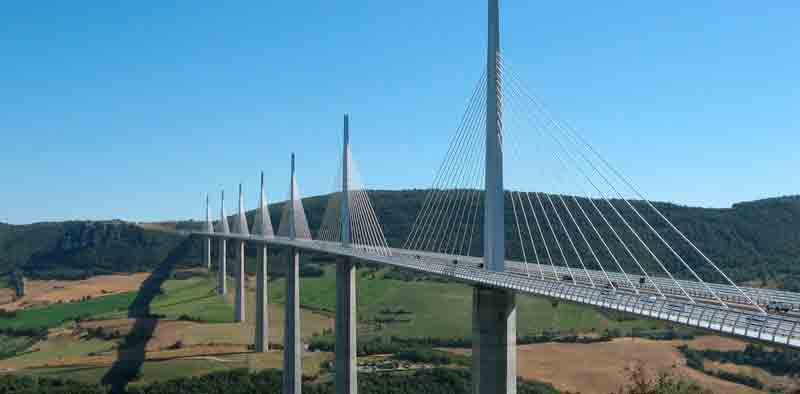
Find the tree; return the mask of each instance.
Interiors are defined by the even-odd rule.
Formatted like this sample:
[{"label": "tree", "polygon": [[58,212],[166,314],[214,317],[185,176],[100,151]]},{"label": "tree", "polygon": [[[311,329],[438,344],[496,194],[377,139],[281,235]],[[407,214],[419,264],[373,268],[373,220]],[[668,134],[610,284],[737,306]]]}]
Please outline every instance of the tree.
[{"label": "tree", "polygon": [[629,371],[631,383],[619,389],[618,394],[714,394],[709,390],[701,387],[693,382],[678,378],[668,373],[664,372],[660,373],[654,378],[649,377],[642,364],[639,364]]}]

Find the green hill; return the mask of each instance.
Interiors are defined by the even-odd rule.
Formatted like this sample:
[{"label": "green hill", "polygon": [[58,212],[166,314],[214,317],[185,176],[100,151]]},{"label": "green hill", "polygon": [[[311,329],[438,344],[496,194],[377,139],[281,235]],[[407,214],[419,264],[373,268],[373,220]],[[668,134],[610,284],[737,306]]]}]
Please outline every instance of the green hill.
[{"label": "green hill", "polygon": [[[200,221],[180,221],[137,225],[120,221],[88,222],[73,222],[41,223],[19,226],[0,224],[0,269],[4,272],[20,267],[28,277],[48,277],[71,278],[105,273],[151,270],[185,237],[180,232],[200,228]],[[739,203],[727,209],[694,208],[659,202],[655,205],[728,274],[736,281],[777,286],[800,291],[800,197],[794,196]],[[390,246],[401,246],[410,230],[427,194],[427,190],[385,191],[370,191],[371,199]],[[652,212],[641,202],[632,202],[704,278],[720,281],[720,277]],[[303,200],[312,230],[319,228],[328,196],[317,196]],[[522,259],[516,229],[507,226],[507,248],[513,257]],[[633,213],[625,213],[626,218],[653,246],[659,243]],[[665,259],[665,263],[676,275],[687,277],[687,273],[675,259]],[[184,263],[198,263],[200,254],[199,241],[184,259]],[[646,256],[647,252],[629,235],[625,235],[637,256]],[[280,204],[270,206],[273,222],[277,227],[280,217]],[[650,272],[657,272],[656,262],[642,258]],[[579,251],[588,262],[592,260],[587,248],[578,245]],[[511,204],[507,202],[506,223],[513,223]],[[479,254],[481,239],[478,235],[474,240],[473,254]],[[616,255],[624,257],[625,253],[620,247],[609,242]],[[620,220],[607,214],[613,225],[624,228]],[[605,238],[613,240],[613,234],[598,225]],[[657,246],[656,253],[667,257],[669,252]],[[602,222],[598,215],[588,210],[593,221]],[[623,201],[612,201],[622,211]],[[607,209],[603,201],[597,201],[598,206]],[[624,262],[632,272],[632,262]],[[567,216],[562,206],[558,213]],[[587,206],[588,201],[578,199]]]},{"label": "green hill", "polygon": [[[174,232],[155,230],[149,230],[137,225],[120,221],[91,222],[87,221],[70,221],[68,222],[52,222],[18,226],[6,225],[0,226],[0,271],[7,272],[17,268],[21,269],[27,277],[45,279],[53,278],[66,279],[84,278],[88,276],[118,272],[138,272],[152,270],[186,237]],[[199,243],[197,248],[191,248],[192,255],[186,256],[186,261],[200,257]]]}]

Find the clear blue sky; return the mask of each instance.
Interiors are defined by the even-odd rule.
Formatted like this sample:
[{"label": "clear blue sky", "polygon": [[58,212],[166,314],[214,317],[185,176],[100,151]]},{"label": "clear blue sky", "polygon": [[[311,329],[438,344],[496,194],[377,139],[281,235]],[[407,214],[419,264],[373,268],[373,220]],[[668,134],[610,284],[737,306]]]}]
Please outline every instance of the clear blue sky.
[{"label": "clear blue sky", "polygon": [[[354,148],[365,181],[370,187],[395,189],[428,186],[485,60],[486,1],[338,1],[180,1],[7,3],[0,14],[0,205],[0,221],[15,223],[70,219],[102,219],[153,220],[200,217],[204,193],[226,188],[233,197],[238,181],[245,181],[250,206],[255,203],[259,169],[265,169],[272,201],[287,196],[289,152],[297,151],[300,188],[306,196],[331,191],[339,148],[341,113],[351,112]],[[738,201],[800,192],[800,3],[795,1],[611,2],[554,2],[502,0],[503,55],[559,116],[571,121],[651,197],[684,204],[723,207]]]}]

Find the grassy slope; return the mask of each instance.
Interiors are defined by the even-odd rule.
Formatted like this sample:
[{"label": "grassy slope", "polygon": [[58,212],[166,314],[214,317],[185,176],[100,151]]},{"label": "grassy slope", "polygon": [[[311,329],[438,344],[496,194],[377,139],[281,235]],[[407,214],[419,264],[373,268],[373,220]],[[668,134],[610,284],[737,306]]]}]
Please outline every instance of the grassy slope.
[{"label": "grassy slope", "polygon": [[25,353],[8,360],[7,365],[12,365],[16,368],[25,368],[26,366],[37,365],[62,359],[67,359],[81,357],[90,354],[88,353],[110,351],[115,345],[116,341],[107,341],[99,339],[81,340],[66,336],[51,338],[36,345],[39,351]]},{"label": "grassy slope", "polygon": [[35,343],[34,339],[26,337],[16,337],[0,335],[0,359],[9,358],[26,350]]},{"label": "grassy slope", "polygon": [[[182,315],[187,315],[205,322],[232,322],[233,309],[226,301],[213,293],[214,281],[209,277],[195,277],[187,280],[170,280],[164,284],[164,294],[158,296],[153,303],[152,313],[165,315],[167,318],[176,319]],[[67,321],[81,317],[95,319],[109,319],[126,317],[128,308],[135,297],[136,291],[98,297],[84,301],[50,305],[45,307],[20,310],[14,318],[0,318],[0,328],[20,328],[56,327]]]},{"label": "grassy slope", "polygon": [[93,317],[118,311],[126,311],[136,295],[135,291],[99,297],[79,302],[55,304],[40,308],[35,308],[18,311],[15,318],[0,318],[0,328],[24,328],[55,327],[66,321],[75,319],[79,317]]},{"label": "grassy slope", "polygon": [[[202,322],[213,323],[225,323],[232,322],[233,308],[225,299],[216,295],[215,290],[215,278],[203,276],[198,276],[183,280],[167,280],[162,287],[163,292],[154,299],[151,305],[150,312],[157,315],[162,315],[167,319],[177,319],[185,315]],[[98,316],[105,319],[127,317],[127,311]]]},{"label": "grassy slope", "polygon": [[[375,334],[405,337],[468,337],[471,333],[471,288],[463,284],[422,281],[407,282],[382,278],[380,272],[371,275],[359,270],[357,290],[359,320],[363,322],[371,321],[380,316],[383,309],[399,307],[412,312],[411,322],[384,324]],[[520,335],[537,332],[546,329],[573,329],[581,331],[619,327],[655,327],[660,323],[644,320],[635,320],[615,323],[593,308],[560,302],[556,308],[548,299],[526,296],[518,296],[518,330]],[[302,305],[316,309],[331,311],[335,310],[335,273],[332,266],[326,266],[324,276],[317,278],[302,278],[300,292]],[[284,279],[270,282],[270,302],[284,302]]]},{"label": "grassy slope", "polygon": [[[204,359],[182,359],[163,361],[148,361],[143,364],[141,378],[131,384],[137,386],[184,377],[199,376],[214,372],[240,368],[248,368],[254,371],[262,369],[281,369],[281,352],[273,352],[266,355],[242,355],[220,356],[216,360]],[[44,377],[59,378],[67,377],[70,379],[86,383],[97,383],[108,370],[108,366],[73,366],[71,367],[61,367],[39,368],[25,371],[26,374]],[[311,375],[318,374],[323,361],[331,359],[332,355],[328,353],[308,353],[304,355],[303,363],[304,375]]]},{"label": "grassy slope", "polygon": [[8,275],[0,275],[0,288],[13,288],[12,284]]},{"label": "grassy slope", "polygon": [[215,290],[216,281],[211,277],[196,277],[186,280],[169,280],[163,286],[165,294],[158,296],[152,304],[152,312],[162,314],[170,318],[178,318],[182,315],[186,315],[204,322],[218,323],[227,322],[232,322],[233,312],[233,307],[222,298],[216,295]]}]

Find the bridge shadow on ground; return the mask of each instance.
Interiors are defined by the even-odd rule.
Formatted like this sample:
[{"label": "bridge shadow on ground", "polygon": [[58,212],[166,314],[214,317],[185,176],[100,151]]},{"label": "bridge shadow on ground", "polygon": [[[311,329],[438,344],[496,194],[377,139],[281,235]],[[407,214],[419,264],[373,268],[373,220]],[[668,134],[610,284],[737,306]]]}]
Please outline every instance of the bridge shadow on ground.
[{"label": "bridge shadow on ground", "polygon": [[187,238],[175,247],[142,284],[138,293],[128,310],[128,317],[136,319],[130,332],[121,340],[118,350],[116,360],[102,378],[101,383],[110,387],[112,393],[124,393],[128,383],[138,378],[146,355],[146,347],[158,324],[158,317],[151,314],[150,306],[152,302],[161,292],[163,283],[170,278],[178,262],[187,255],[192,245],[192,240]]}]

